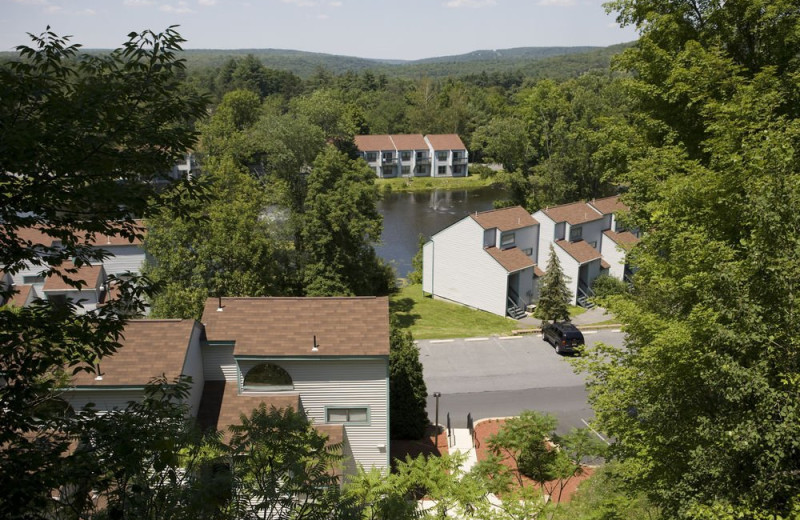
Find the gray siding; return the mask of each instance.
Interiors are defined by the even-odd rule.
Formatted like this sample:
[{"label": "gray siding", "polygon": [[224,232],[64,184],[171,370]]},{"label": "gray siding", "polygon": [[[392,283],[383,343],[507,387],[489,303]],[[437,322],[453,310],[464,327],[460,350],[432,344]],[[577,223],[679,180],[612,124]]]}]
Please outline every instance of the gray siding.
[{"label": "gray siding", "polygon": [[237,369],[233,354],[233,345],[206,345],[202,345],[203,369],[203,374],[204,380],[216,381],[220,381],[224,380],[230,383],[237,383]]},{"label": "gray siding", "polygon": [[186,403],[189,408],[189,412],[192,417],[196,417],[198,412],[204,384],[204,368],[200,342],[202,330],[199,324],[195,322],[190,339],[182,372],[183,374],[192,378],[192,387]]},{"label": "gray siding", "polygon": [[128,271],[135,273],[141,273],[142,266],[145,261],[145,253],[141,246],[136,245],[114,246],[105,246],[97,246],[115,255],[104,260],[103,265],[107,274],[121,275]]}]

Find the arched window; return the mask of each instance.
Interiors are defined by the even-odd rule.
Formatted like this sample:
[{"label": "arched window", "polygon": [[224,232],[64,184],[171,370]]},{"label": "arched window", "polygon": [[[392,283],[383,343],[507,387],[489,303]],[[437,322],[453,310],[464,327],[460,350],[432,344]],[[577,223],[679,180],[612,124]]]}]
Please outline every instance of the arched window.
[{"label": "arched window", "polygon": [[293,390],[293,383],[290,375],[282,367],[269,363],[262,363],[251,368],[246,374],[244,378],[243,386],[245,390],[258,390],[262,391],[267,390],[272,391],[289,390]]}]

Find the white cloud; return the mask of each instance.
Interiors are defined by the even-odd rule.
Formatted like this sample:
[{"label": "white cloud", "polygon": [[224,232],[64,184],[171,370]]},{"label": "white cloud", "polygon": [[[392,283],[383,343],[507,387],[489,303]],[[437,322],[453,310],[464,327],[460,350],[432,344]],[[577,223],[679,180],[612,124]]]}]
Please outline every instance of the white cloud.
[{"label": "white cloud", "polygon": [[49,14],[54,14],[62,11],[64,9],[60,6],[54,5],[47,5],[49,6],[45,7],[44,11]]},{"label": "white cloud", "polygon": [[339,6],[340,8],[343,4],[343,2],[339,1],[331,1],[330,3],[329,1],[329,6],[338,8]]},{"label": "white cloud", "polygon": [[47,5],[50,3],[46,0],[14,0],[16,4],[17,3],[27,5]]},{"label": "white cloud", "polygon": [[88,8],[86,9],[84,9],[78,12],[78,14],[90,16],[92,16],[96,15],[96,11],[92,9]]},{"label": "white cloud", "polygon": [[150,6],[155,4],[155,0],[124,0],[123,5],[131,7],[135,7]]},{"label": "white cloud", "polygon": [[558,6],[562,7],[575,5],[575,0],[539,0],[538,5],[545,6]]},{"label": "white cloud", "polygon": [[212,6],[217,4],[217,0],[198,0],[198,4],[204,6]]},{"label": "white cloud", "polygon": [[192,13],[196,12],[192,10],[185,1],[179,1],[176,5],[164,4],[159,7],[159,10],[163,12],[175,14],[181,14]]},{"label": "white cloud", "polygon": [[473,8],[477,8],[489,6],[496,5],[496,0],[449,0],[445,5],[450,8],[459,8],[464,7]]}]

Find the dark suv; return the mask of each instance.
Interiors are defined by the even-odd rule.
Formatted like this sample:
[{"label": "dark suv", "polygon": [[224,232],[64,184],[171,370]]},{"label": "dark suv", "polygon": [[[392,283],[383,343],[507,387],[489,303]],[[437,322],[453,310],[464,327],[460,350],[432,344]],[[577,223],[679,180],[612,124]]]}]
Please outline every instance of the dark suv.
[{"label": "dark suv", "polygon": [[555,347],[555,351],[560,354],[574,353],[578,347],[584,344],[584,338],[581,332],[572,323],[566,322],[546,323],[542,328],[543,339]]}]

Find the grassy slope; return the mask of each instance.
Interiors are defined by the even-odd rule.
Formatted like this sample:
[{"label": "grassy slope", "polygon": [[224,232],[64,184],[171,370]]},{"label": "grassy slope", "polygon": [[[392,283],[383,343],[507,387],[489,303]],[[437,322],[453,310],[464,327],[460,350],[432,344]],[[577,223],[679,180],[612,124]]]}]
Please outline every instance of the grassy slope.
[{"label": "grassy slope", "polygon": [[376,179],[376,185],[384,192],[421,192],[430,191],[434,189],[443,189],[447,190],[460,189],[474,189],[489,186],[495,182],[492,178],[481,179],[478,175],[466,177],[454,177],[436,178],[428,177],[406,178]]}]

